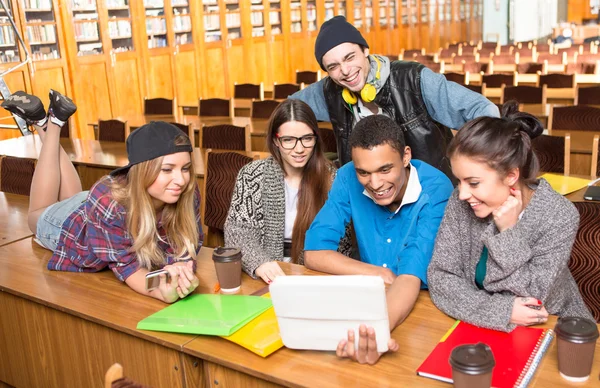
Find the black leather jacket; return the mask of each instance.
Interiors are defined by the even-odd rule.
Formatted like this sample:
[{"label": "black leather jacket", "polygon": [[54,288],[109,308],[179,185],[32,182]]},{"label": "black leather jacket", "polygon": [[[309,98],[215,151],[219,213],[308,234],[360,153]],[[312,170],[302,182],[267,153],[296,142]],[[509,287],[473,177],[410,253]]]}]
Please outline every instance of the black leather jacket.
[{"label": "black leather jacket", "polygon": [[[434,121],[427,111],[421,92],[420,81],[423,65],[415,62],[393,61],[390,65],[390,76],[376,97],[374,101],[382,110],[384,114],[395,120],[403,130],[407,145],[411,148],[412,158],[421,160],[443,171],[448,177],[453,178],[446,152],[447,146],[453,136],[450,129]],[[349,106],[344,101],[342,97],[343,88],[328,78],[324,82],[323,90],[336,139],[339,160],[342,165],[351,161],[351,152],[348,142],[350,133],[355,124],[355,118]]]}]

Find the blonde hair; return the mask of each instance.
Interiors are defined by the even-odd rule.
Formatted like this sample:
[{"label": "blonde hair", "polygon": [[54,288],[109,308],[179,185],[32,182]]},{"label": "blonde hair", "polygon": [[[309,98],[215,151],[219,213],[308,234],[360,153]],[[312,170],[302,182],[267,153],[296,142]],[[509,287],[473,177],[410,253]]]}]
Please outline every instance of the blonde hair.
[{"label": "blonde hair", "polygon": [[[166,264],[166,252],[162,251],[158,244],[160,237],[158,233],[156,212],[153,203],[153,199],[148,192],[148,188],[157,178],[160,173],[164,156],[133,165],[127,174],[113,180],[110,186],[113,199],[125,207],[127,214],[126,220],[128,231],[133,241],[130,251],[135,252],[140,266],[149,270]],[[177,202],[172,204],[165,204],[162,210],[162,225],[166,233],[166,242],[172,249],[174,256],[177,260],[195,256],[198,245],[199,233],[196,221],[196,212],[194,207],[195,193],[197,186],[192,155],[190,154],[191,163],[189,171],[190,179]],[[183,145],[190,144],[190,139],[182,135],[175,138],[175,145]]]}]

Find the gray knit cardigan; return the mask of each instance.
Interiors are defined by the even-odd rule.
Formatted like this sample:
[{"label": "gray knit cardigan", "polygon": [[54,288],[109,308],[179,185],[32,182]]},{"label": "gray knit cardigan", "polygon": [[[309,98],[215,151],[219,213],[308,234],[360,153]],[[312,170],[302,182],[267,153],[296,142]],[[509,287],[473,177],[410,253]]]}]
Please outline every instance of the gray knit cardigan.
[{"label": "gray knit cardigan", "polygon": [[[283,171],[275,159],[271,156],[267,158],[252,162],[241,169],[237,178],[228,215],[224,227],[225,245],[240,247],[243,255],[242,264],[244,271],[256,279],[255,270],[262,264],[271,261],[283,261],[283,250],[285,219],[285,187]],[[351,245],[347,234],[340,242],[340,247],[338,251],[348,256],[350,255]],[[332,166],[331,171],[333,179],[337,170]],[[297,263],[303,265],[303,253]]]},{"label": "gray knit cardigan", "polygon": [[[532,197],[521,218],[515,226],[500,233],[491,218],[478,219],[466,201],[460,201],[456,189],[449,201],[437,237],[433,255],[428,271],[428,284],[432,300],[437,307],[450,316],[478,326],[504,331],[512,331],[516,326],[510,322],[515,297],[532,297],[540,299],[550,314],[561,316],[578,316],[593,319],[582,299],[574,279],[569,271],[568,264],[579,222],[579,214],[571,202],[553,190],[546,180],[540,179]],[[475,273],[484,245],[488,248],[487,270],[483,285],[485,290],[479,290],[475,283]]]}]

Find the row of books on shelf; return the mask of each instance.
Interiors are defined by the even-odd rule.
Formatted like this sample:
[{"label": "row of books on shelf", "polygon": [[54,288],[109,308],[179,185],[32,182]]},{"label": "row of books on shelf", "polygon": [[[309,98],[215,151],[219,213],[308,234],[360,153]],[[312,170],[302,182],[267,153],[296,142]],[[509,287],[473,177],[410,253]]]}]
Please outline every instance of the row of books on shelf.
[{"label": "row of books on shelf", "polygon": [[50,0],[23,0],[25,10],[26,9],[48,9],[48,10],[52,8],[52,1]]},{"label": "row of books on shelf", "polygon": [[173,19],[173,23],[175,32],[190,32],[192,28],[191,21],[191,19],[189,15],[179,15],[181,16],[177,16]]},{"label": "row of books on shelf", "polygon": [[220,22],[219,15],[213,14],[209,14],[211,15],[204,15],[204,24],[205,30],[216,30],[220,29]]},{"label": "row of books on shelf", "polygon": [[99,39],[98,27],[96,22],[86,22],[84,23],[78,23],[74,24],[75,36],[77,40],[95,40]]},{"label": "row of books on shelf", "polygon": [[33,60],[38,61],[55,59],[59,59],[60,57],[59,53],[57,49],[51,49],[47,47],[43,47],[38,50],[33,50],[31,54]]},{"label": "row of books on shelf", "polygon": [[226,26],[229,28],[239,28],[241,25],[241,18],[239,14],[237,13],[229,13],[227,14],[226,15]]},{"label": "row of books on shelf", "polygon": [[5,50],[4,52],[0,51],[0,63],[6,63],[19,62],[20,58],[17,51],[15,50]]},{"label": "row of books on shelf", "polygon": [[155,36],[149,36],[148,39],[148,48],[153,49],[151,48],[156,48],[167,47],[168,45],[167,39],[163,37]]},{"label": "row of books on shelf", "polygon": [[89,9],[96,9],[96,0],[72,0],[72,7],[74,10]]},{"label": "row of books on shelf", "polygon": [[131,23],[127,20],[120,20],[116,21],[108,21],[108,29],[109,37],[113,39],[118,38],[131,37],[132,35]]},{"label": "row of books on shelf", "polygon": [[107,8],[117,8],[128,7],[127,0],[105,0]]},{"label": "row of books on shelf", "polygon": [[15,44],[15,40],[14,31],[11,26],[6,25],[1,27],[0,32],[0,45],[5,46],[14,46]]},{"label": "row of books on shelf", "polygon": [[[146,31],[148,35],[162,35],[167,33],[166,19],[162,18],[157,18],[155,19],[146,19]],[[163,46],[154,46],[157,47],[165,47]]]},{"label": "row of books on shelf", "polygon": [[41,43],[56,43],[56,34],[54,25],[39,25],[35,26],[26,26],[26,33],[30,44]]}]

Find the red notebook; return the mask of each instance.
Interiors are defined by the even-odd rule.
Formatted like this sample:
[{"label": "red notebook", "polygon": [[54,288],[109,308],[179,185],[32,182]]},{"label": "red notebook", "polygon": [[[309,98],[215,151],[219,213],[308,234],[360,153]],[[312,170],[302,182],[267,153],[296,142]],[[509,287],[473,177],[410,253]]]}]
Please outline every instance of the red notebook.
[{"label": "red notebook", "polygon": [[554,334],[551,329],[530,328],[519,326],[510,333],[481,328],[457,320],[453,327],[447,332],[427,358],[416,371],[418,375],[452,383],[452,369],[448,361],[452,350],[457,346],[465,344],[474,344],[480,342],[487,344],[492,350],[496,362],[492,377],[492,387],[501,388],[526,387],[535,372],[536,368],[552,341]]}]

